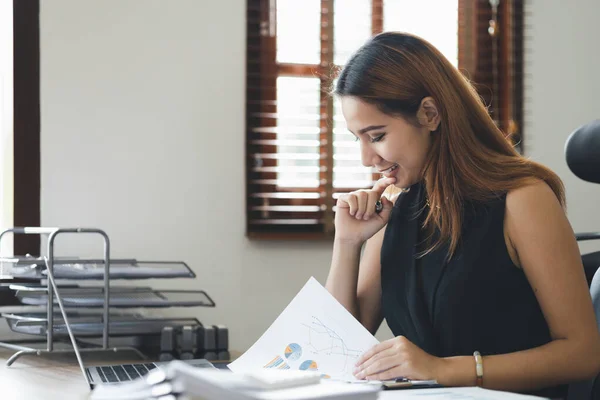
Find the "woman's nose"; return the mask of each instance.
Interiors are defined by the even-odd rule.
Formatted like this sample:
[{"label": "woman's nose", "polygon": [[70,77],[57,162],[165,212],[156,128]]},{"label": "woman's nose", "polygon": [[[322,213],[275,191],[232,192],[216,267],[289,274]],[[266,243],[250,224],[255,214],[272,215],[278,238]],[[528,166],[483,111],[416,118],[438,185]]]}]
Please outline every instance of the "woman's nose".
[{"label": "woman's nose", "polygon": [[362,144],[361,147],[361,161],[364,167],[372,167],[378,164],[378,160],[381,160],[381,157],[374,151],[373,150],[369,144]]}]

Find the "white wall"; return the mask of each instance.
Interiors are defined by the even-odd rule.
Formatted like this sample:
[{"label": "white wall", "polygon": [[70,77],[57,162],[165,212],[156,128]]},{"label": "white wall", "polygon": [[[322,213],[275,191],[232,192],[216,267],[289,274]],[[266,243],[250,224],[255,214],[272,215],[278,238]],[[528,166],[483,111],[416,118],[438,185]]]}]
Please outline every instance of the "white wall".
[{"label": "white wall", "polygon": [[[142,259],[182,259],[192,266],[199,277],[195,280],[173,280],[151,283],[162,288],[201,288],[213,296],[218,306],[214,309],[177,309],[179,315],[197,315],[204,323],[223,323],[231,328],[231,348],[242,350],[252,344],[311,275],[324,282],[330,261],[330,243],[272,243],[250,242],[244,237],[245,215],[244,157],[245,67],[245,1],[153,0],[43,0],[41,4],[42,224],[48,226],[91,226],[105,229],[110,236],[114,256]],[[86,254],[101,247],[91,240],[73,241],[60,241],[62,253]]]},{"label": "white wall", "polygon": [[[578,127],[595,119],[600,119],[600,76],[597,69],[600,64],[600,54],[597,50],[600,31],[597,17],[600,13],[600,2],[596,0],[579,0],[569,3],[559,0],[526,0],[526,22],[525,89],[526,105],[525,110],[526,122],[524,128],[526,154],[553,169],[564,181],[567,193],[568,216],[575,231],[600,231],[600,214],[597,209],[600,202],[600,188],[577,178],[569,170],[564,158],[564,144],[570,133]],[[598,241],[582,243],[581,248],[585,251],[598,250]]]},{"label": "white wall", "polygon": [[[224,323],[231,328],[231,348],[243,350],[253,343],[311,275],[324,282],[330,261],[330,242],[251,242],[244,238],[244,125],[245,1],[162,0],[41,0],[42,205],[42,224],[49,226],[93,226],[105,229],[111,236],[114,256],[144,259],[184,259],[195,269],[198,279],[151,282],[165,288],[203,288],[217,300],[217,309],[178,309],[178,315],[197,315],[204,323]],[[580,194],[589,188],[571,175],[563,164],[562,147],[567,134],[577,125],[598,116],[595,97],[600,85],[591,60],[599,28],[592,23],[600,8],[593,0],[580,1],[576,9],[558,1],[534,1],[531,7],[531,55],[528,59],[527,151],[556,170],[568,184],[571,218],[577,230],[600,228],[600,216],[589,217],[600,195],[585,199]],[[100,248],[89,240],[60,242],[63,253],[87,254]],[[583,35],[583,29],[592,29],[595,34]],[[390,332],[385,328],[379,337],[386,338]]]}]

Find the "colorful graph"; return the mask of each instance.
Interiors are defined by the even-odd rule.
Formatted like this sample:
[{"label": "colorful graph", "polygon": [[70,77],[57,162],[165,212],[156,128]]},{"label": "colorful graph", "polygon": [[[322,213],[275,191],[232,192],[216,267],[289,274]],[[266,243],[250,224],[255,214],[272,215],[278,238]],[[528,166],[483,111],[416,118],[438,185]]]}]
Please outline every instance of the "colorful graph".
[{"label": "colorful graph", "polygon": [[297,360],[301,357],[302,353],[302,348],[299,344],[295,343],[290,343],[286,348],[284,353],[286,358],[290,361],[294,361]]},{"label": "colorful graph", "polygon": [[278,355],[272,360],[264,366],[264,368],[283,369],[290,369],[289,365]]},{"label": "colorful graph", "polygon": [[317,371],[318,367],[316,361],[310,360],[306,360],[299,366],[299,370],[304,370]]},{"label": "colorful graph", "polygon": [[305,345],[305,353],[313,354],[316,359],[321,355],[333,356],[343,361],[343,366],[342,373],[350,373],[350,370],[353,365],[355,360],[359,357],[362,352],[357,349],[353,349],[348,346],[342,337],[333,329],[324,324],[319,318],[313,316],[310,324],[302,324],[308,328],[308,339]]}]

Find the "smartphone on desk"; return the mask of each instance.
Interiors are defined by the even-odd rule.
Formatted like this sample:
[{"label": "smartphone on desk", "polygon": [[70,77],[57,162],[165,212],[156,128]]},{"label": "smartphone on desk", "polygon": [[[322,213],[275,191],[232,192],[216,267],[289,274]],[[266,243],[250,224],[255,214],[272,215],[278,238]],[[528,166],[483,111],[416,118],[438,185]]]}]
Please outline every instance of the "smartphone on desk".
[{"label": "smartphone on desk", "polygon": [[385,390],[410,389],[427,388],[439,388],[444,387],[435,380],[412,380],[404,378],[397,378],[399,379],[385,381],[381,381],[382,387]]}]

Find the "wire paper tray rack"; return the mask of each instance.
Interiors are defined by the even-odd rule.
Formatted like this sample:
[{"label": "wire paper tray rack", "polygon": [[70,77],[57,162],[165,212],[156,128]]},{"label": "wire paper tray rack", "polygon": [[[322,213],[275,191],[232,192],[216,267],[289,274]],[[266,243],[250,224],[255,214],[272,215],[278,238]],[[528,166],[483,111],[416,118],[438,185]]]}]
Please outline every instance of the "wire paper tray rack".
[{"label": "wire paper tray rack", "polygon": [[[110,279],[138,279],[161,278],[194,278],[195,274],[184,261],[140,261],[133,259],[115,259],[110,261],[110,270],[109,275]],[[53,263],[54,278],[60,279],[94,280],[103,279],[104,273],[104,260],[69,258],[56,258]],[[40,257],[22,256],[20,257],[0,257],[0,278],[15,278],[36,280],[47,279],[47,269],[44,259]]]},{"label": "wire paper tray rack", "polygon": [[[215,303],[206,292],[199,290],[155,290],[151,288],[143,288],[133,287],[131,288],[111,288],[110,293],[111,297],[110,302],[111,307],[192,307],[197,306],[214,307]],[[77,288],[60,288],[64,307],[104,307],[104,287],[79,287]],[[29,287],[21,285],[10,285],[11,289],[16,290],[16,296],[23,305],[48,305],[47,287]],[[56,298],[53,303],[58,304]]]},{"label": "wire paper tray rack", "polygon": [[[163,327],[169,326],[202,325],[196,318],[152,318],[136,315],[111,315],[110,326],[111,336],[131,336],[154,335],[160,334]],[[18,333],[41,336],[46,336],[47,320],[45,313],[2,313],[1,316],[5,318],[11,330]],[[79,337],[101,337],[103,332],[103,322],[102,315],[69,314],[69,323],[73,333]],[[53,332],[57,339],[68,337],[68,333],[63,317],[55,316]]]},{"label": "wire paper tray rack", "polygon": [[[47,237],[46,256],[0,257],[0,280],[18,279],[29,283],[11,285],[21,303],[40,306],[45,305],[45,313],[2,313],[12,331],[46,337],[46,349],[22,346],[0,341],[0,346],[17,351],[7,361],[8,367],[22,355],[41,355],[47,353],[75,352],[79,365],[83,365],[80,352],[129,350],[136,352],[142,357],[146,357],[135,347],[111,347],[109,341],[110,336],[149,334],[160,332],[162,327],[183,324],[200,324],[196,319],[148,318],[134,318],[130,316],[116,315],[110,312],[111,307],[135,307],[216,306],[206,292],[199,290],[194,291],[172,290],[159,291],[146,287],[111,287],[110,280],[119,279],[171,278],[195,278],[195,273],[182,261],[159,262],[155,261],[138,261],[134,259],[110,259],[110,239],[104,231],[94,228],[20,227],[6,230],[0,233],[0,245],[6,234],[33,234]],[[74,234],[93,234],[101,237],[104,243],[103,257],[98,259],[56,256],[54,243],[57,236],[65,233]],[[79,349],[74,335],[102,336],[102,347]],[[56,279],[67,280],[103,280],[102,287],[85,287],[70,283],[57,285]],[[54,349],[55,336],[65,336],[67,334],[73,349]],[[86,307],[89,311],[101,308],[101,314],[89,315],[67,312],[74,307]]]}]

